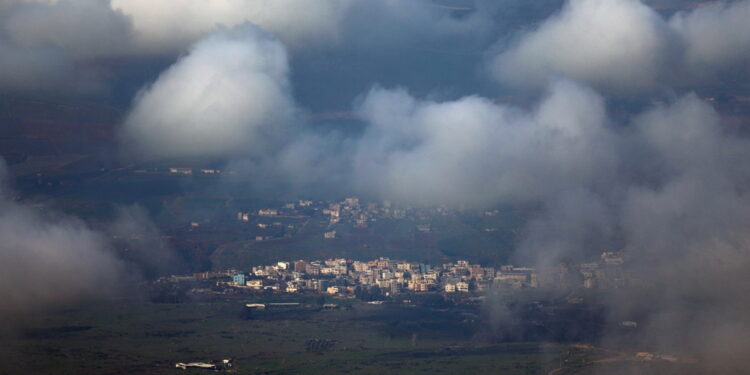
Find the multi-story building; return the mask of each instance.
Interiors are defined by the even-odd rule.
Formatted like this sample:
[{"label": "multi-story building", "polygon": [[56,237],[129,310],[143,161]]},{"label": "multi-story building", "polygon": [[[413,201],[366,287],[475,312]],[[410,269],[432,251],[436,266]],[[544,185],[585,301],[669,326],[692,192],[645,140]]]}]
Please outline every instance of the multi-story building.
[{"label": "multi-story building", "polygon": [[237,286],[245,286],[246,283],[245,274],[240,273],[233,275],[233,284]]}]

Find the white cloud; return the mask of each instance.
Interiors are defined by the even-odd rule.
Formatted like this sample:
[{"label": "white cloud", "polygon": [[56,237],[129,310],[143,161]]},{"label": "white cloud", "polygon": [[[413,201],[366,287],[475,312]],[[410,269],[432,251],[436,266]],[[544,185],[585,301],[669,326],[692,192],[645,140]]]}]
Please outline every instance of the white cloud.
[{"label": "white cloud", "polygon": [[158,2],[146,0],[112,0],[112,7],[131,17],[140,43],[153,51],[161,49],[178,50],[222,26],[230,28],[247,22],[251,22],[271,32],[275,33],[287,43],[297,46],[324,41],[336,40],[339,31],[338,25],[349,5],[349,0],[326,0],[314,1],[292,0],[177,0],[166,2]]},{"label": "white cloud", "polygon": [[511,46],[492,58],[491,71],[499,81],[517,87],[538,89],[546,86],[550,79],[568,77],[608,93],[619,94],[634,94],[673,87],[681,88],[712,81],[727,68],[738,68],[740,74],[747,74],[745,67],[750,60],[750,28],[746,21],[750,13],[750,1],[720,2],[677,13],[668,20],[638,0],[569,0],[561,11],[544,21],[537,29],[523,34]]},{"label": "white cloud", "polygon": [[495,58],[492,69],[495,75],[502,81],[519,86],[544,87],[551,77],[562,76],[575,79],[601,89],[626,92],[653,88],[659,84],[660,69],[669,53],[670,41],[666,32],[667,26],[655,12],[637,0],[570,0],[560,13],[551,17],[535,30],[522,36],[517,44]]},{"label": "white cloud", "polygon": [[123,134],[126,141],[136,152],[145,157],[221,157],[237,154],[262,155],[272,150],[280,140],[279,135],[292,119],[295,108],[289,92],[287,55],[284,46],[272,36],[251,25],[246,25],[232,30],[222,30],[196,43],[191,50],[138,95],[124,125]]},{"label": "white cloud", "polygon": [[427,203],[445,202],[479,204],[536,200],[573,186],[594,184],[614,162],[602,100],[592,91],[562,80],[555,85],[536,111],[528,112],[512,107],[495,104],[480,97],[468,97],[449,102],[417,101],[402,90],[373,89],[360,105],[359,113],[370,124],[354,156],[355,180],[360,188],[390,199]]},{"label": "white cloud", "polygon": [[731,2],[717,2],[701,7],[689,12],[679,12],[670,19],[670,26],[680,35],[686,46],[686,62],[692,74],[709,74],[740,63],[747,63],[750,58],[750,25],[747,21],[750,17],[750,0]]}]

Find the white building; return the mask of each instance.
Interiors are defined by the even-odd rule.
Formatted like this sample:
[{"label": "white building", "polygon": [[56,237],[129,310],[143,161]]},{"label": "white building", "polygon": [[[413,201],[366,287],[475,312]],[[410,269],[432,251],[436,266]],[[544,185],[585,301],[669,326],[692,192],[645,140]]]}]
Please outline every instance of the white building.
[{"label": "white building", "polygon": [[261,209],[258,211],[258,215],[261,216],[277,216],[278,214],[278,210],[274,209]]}]

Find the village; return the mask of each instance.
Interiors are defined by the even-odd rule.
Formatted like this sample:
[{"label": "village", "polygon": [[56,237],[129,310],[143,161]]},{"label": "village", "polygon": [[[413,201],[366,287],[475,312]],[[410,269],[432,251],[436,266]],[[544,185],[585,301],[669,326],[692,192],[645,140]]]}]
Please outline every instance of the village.
[{"label": "village", "polygon": [[479,293],[494,289],[563,288],[603,289],[623,287],[634,281],[627,277],[622,268],[624,260],[614,252],[604,252],[600,261],[575,265],[560,265],[540,274],[535,268],[506,265],[498,267],[487,267],[462,260],[435,266],[421,263],[389,259],[384,257],[367,261],[343,259],[280,261],[272,265],[258,265],[249,270],[231,270],[197,273],[190,276],[174,276],[163,278],[157,282],[215,280],[218,287],[270,293],[314,293],[345,297],[360,297],[366,294],[385,297],[406,293],[437,292],[442,293]]}]

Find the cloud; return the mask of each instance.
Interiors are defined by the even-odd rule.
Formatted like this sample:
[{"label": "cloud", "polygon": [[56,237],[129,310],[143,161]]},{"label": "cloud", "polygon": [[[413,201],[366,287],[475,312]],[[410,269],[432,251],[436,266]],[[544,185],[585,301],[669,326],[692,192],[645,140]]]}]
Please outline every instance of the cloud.
[{"label": "cloud", "polygon": [[690,12],[679,12],[672,17],[669,22],[672,29],[681,37],[685,44],[685,54],[686,64],[690,73],[702,75],[713,74],[723,69],[734,68],[740,63],[746,69],[746,64],[750,57],[750,51],[747,47],[750,43],[750,26],[746,21],[750,15],[750,1],[716,2],[698,8]]},{"label": "cloud", "polygon": [[275,34],[292,49],[321,48],[325,49],[338,46],[342,43],[354,46],[361,43],[361,37],[366,37],[369,45],[389,46],[424,38],[439,38],[465,32],[473,32],[478,26],[488,26],[486,16],[478,12],[467,20],[459,20],[450,16],[449,10],[436,6],[428,0],[363,1],[341,0],[321,0],[312,2],[303,0],[222,0],[218,1],[196,0],[179,0],[164,4],[143,0],[112,0],[112,8],[126,15],[132,19],[139,44],[152,51],[165,50],[178,50],[215,31],[220,27],[230,28],[249,22]]},{"label": "cloud", "polygon": [[637,0],[570,0],[559,13],[549,18],[535,30],[522,36],[516,44],[495,59],[492,68],[494,74],[501,80],[517,86],[544,87],[550,76],[565,76],[602,89],[624,91],[650,89],[659,84],[660,70],[666,59],[670,46],[666,24],[655,12]]},{"label": "cloud", "polygon": [[[715,81],[717,74],[729,67],[745,66],[750,56],[746,47],[750,39],[750,27],[743,21],[750,12],[750,1],[740,1],[729,3],[719,2],[688,11],[680,11],[667,20],[638,0],[569,0],[561,11],[544,21],[538,28],[520,35],[517,40],[492,58],[490,70],[499,81],[517,88],[544,88],[551,78],[568,77],[605,92],[621,95],[655,91],[668,88],[693,87],[697,84]],[[741,70],[734,69],[731,74],[747,74]]]},{"label": "cloud", "polygon": [[354,178],[359,188],[388,199],[427,203],[456,203],[483,204],[504,202],[511,203],[534,201],[552,193],[582,184],[595,184],[614,161],[611,156],[602,99],[592,91],[567,81],[561,81],[554,85],[540,105],[532,112],[504,105],[499,105],[481,97],[469,97],[447,102],[418,101],[402,90],[373,89],[363,100],[358,109],[360,115],[369,125],[353,158]]},{"label": "cloud", "polygon": [[245,182],[243,186],[277,194],[295,192],[303,194],[317,193],[326,196],[357,193],[374,199],[385,199],[415,204],[465,204],[478,206],[537,202],[565,190],[607,184],[618,162],[618,143],[607,118],[603,99],[592,90],[563,79],[553,85],[539,105],[530,109],[495,103],[478,95],[445,101],[417,99],[403,89],[373,88],[357,101],[354,111],[361,124],[361,131],[344,133],[336,128],[317,127],[303,121],[296,131],[288,132],[275,151],[260,157],[237,154],[232,157],[231,169],[239,172],[238,178]]},{"label": "cloud", "polygon": [[[747,365],[747,360],[733,345],[747,346],[750,342],[747,317],[737,313],[750,305],[746,292],[750,289],[744,273],[750,259],[750,237],[745,229],[750,223],[750,196],[747,192],[748,172],[740,166],[750,159],[748,138],[729,133],[713,108],[693,95],[685,95],[667,104],[654,106],[624,125],[626,131],[617,131],[613,150],[619,161],[612,174],[615,178],[608,184],[591,185],[582,180],[577,188],[548,195],[542,204],[543,211],[530,222],[516,255],[518,260],[531,261],[544,271],[564,260],[576,263],[590,261],[603,251],[621,251],[628,259],[627,271],[646,288],[631,288],[628,293],[610,291],[605,301],[612,323],[635,318],[645,328],[636,336],[638,348],[694,356],[699,359],[702,371],[719,369],[723,372],[737,371]],[[620,338],[614,334],[603,338],[605,344]]]},{"label": "cloud", "polygon": [[222,30],[196,43],[191,50],[138,95],[124,125],[123,134],[126,143],[138,154],[144,157],[194,157],[217,158],[238,154],[261,155],[272,152],[278,142],[283,141],[282,133],[293,117],[296,109],[289,89],[287,54],[283,45],[273,37],[250,24],[231,30]]},{"label": "cloud", "polygon": [[86,0],[33,1],[9,0],[0,4],[0,87],[11,93],[22,92],[31,92],[58,95],[100,95],[107,92],[107,70],[94,60],[124,55],[132,50],[129,20],[122,14],[112,11],[107,1]]},{"label": "cloud", "polygon": [[[748,346],[747,290],[750,208],[747,136],[730,132],[712,107],[691,93],[616,119],[606,110],[611,97],[685,88],[744,70],[749,59],[748,1],[713,4],[665,18],[637,0],[570,0],[561,10],[523,34],[493,58],[493,74],[509,87],[545,90],[538,103],[526,106],[501,104],[485,96],[456,94],[443,86],[442,75],[470,81],[473,65],[489,34],[502,28],[495,13],[470,12],[459,17],[426,1],[214,1],[180,0],[176,2],[59,0],[30,2],[13,1],[0,4],[0,84],[4,87],[78,87],[82,76],[95,88],[97,60],[125,56],[183,55],[135,98],[121,132],[126,148],[142,159],[205,158],[226,160],[256,187],[278,194],[288,191],[328,194],[351,193],[414,204],[488,205],[532,203],[541,209],[526,227],[516,257],[546,270],[563,260],[590,261],[604,250],[620,250],[632,260],[632,271],[650,287],[647,293],[608,300],[613,319],[645,306],[643,341],[664,349],[698,353],[707,364],[728,367],[747,362],[731,345]],[[102,285],[113,284],[123,262],[106,249],[116,246],[75,218],[46,215],[5,195],[0,200],[0,268],[0,296],[15,306],[50,305],[99,293]],[[380,78],[390,87],[413,76],[425,81],[418,89],[374,87],[354,103],[353,130],[306,121],[292,85],[312,76],[323,77],[304,87],[318,97],[333,91],[357,91]],[[121,208],[115,220],[102,231],[121,240],[130,253],[120,255],[158,274],[174,255],[138,250],[166,247],[142,208]],[[434,56],[458,54],[432,71]],[[496,11],[503,6],[479,3],[478,9]],[[335,97],[336,105],[351,102],[349,94]],[[309,71],[291,72],[289,60]]]},{"label": "cloud", "polygon": [[[475,96],[449,101],[419,100],[402,89],[374,88],[356,106],[359,117],[368,124],[351,148],[351,177],[355,191],[368,193],[374,197],[411,203],[489,206],[498,204],[535,203],[541,208],[525,227],[514,260],[535,265],[544,273],[565,260],[573,264],[593,261],[604,251],[621,251],[628,260],[627,271],[645,287],[608,293],[604,301],[612,323],[635,318],[645,329],[635,336],[638,349],[695,356],[700,362],[696,368],[738,371],[748,364],[746,357],[734,345],[750,346],[750,320],[740,313],[750,306],[750,284],[744,274],[750,260],[750,237],[745,230],[750,223],[750,196],[747,189],[750,174],[744,166],[750,158],[750,139],[730,130],[710,104],[689,93],[619,121],[611,119],[600,94],[564,79],[553,84],[538,105],[526,109],[500,104]],[[618,339],[616,334],[603,337],[604,343]]]},{"label": "cloud", "polygon": [[483,8],[470,13],[463,17],[457,17],[445,8],[436,6],[434,2],[422,0],[410,1],[397,0],[393,1],[352,1],[345,18],[341,21],[344,39],[350,48],[369,49],[391,49],[402,46],[428,48],[442,48],[448,50],[455,48],[457,43],[477,43],[495,27],[491,19],[492,15]]},{"label": "cloud", "polygon": [[250,22],[278,35],[289,45],[302,46],[307,43],[335,40],[340,32],[338,26],[351,2],[343,0],[323,0],[314,2],[294,0],[276,0],[272,1],[260,0],[221,0],[217,1],[195,0],[179,0],[167,3],[157,3],[145,0],[112,0],[112,7],[131,17],[140,44],[151,50],[179,50],[221,27],[229,28]]},{"label": "cloud", "polygon": [[114,220],[106,225],[106,233],[112,238],[113,246],[120,258],[136,266],[137,271],[147,278],[170,274],[178,274],[187,268],[185,263],[163,237],[157,226],[153,221],[147,211],[140,204],[130,206],[116,206]]},{"label": "cloud", "polygon": [[[108,71],[96,62],[113,58],[166,58],[184,53],[136,97],[120,132],[126,148],[141,159],[204,158],[228,160],[254,188],[281,194],[288,191],[334,195],[352,193],[414,204],[490,206],[501,204],[534,204],[540,210],[526,227],[515,258],[547,269],[563,260],[590,261],[604,250],[620,250],[631,258],[633,272],[651,287],[647,293],[607,301],[614,318],[646,306],[644,343],[699,353],[707,364],[729,367],[746,362],[730,345],[748,346],[747,279],[750,209],[747,137],[730,131],[712,107],[691,93],[615,119],[606,109],[612,97],[687,88],[744,71],[749,57],[748,1],[712,4],[664,18],[638,0],[570,0],[561,10],[522,34],[493,58],[492,73],[507,87],[546,90],[537,103],[526,106],[508,105],[474,93],[479,85],[472,75],[489,35],[500,30],[504,3],[477,2],[477,11],[458,16],[427,1],[179,0],[168,2],[125,0],[4,1],[0,8],[0,87],[9,88],[96,90]],[[10,199],[6,191],[0,200],[0,297],[19,307],[48,306],[93,295],[117,281],[125,259],[145,265],[147,273],[159,274],[174,258],[142,208],[121,208],[116,218],[99,233],[73,218],[44,213]],[[303,105],[292,95],[303,86],[309,97],[334,96],[335,106],[349,106],[351,96],[378,80],[390,88],[405,80],[407,88],[387,89],[377,86],[355,101],[351,129],[305,120]],[[457,92],[450,86],[459,80],[473,82]],[[102,233],[117,237],[113,244]],[[109,248],[128,251],[116,255]],[[548,15],[547,6],[537,14]]]},{"label": "cloud", "polygon": [[[712,240],[726,236],[710,234],[742,222],[741,212],[750,212],[743,186],[750,179],[750,174],[739,165],[750,158],[747,139],[727,132],[720,117],[709,104],[691,94],[678,98],[666,105],[658,105],[637,116],[627,124],[603,125],[605,143],[591,142],[584,144],[581,153],[597,160],[592,145],[603,146],[612,160],[597,169],[587,166],[583,168],[593,174],[587,178],[578,178],[569,184],[570,189],[551,190],[548,194],[539,196],[538,201],[543,202],[547,211],[538,222],[531,222],[528,242],[520,247],[531,251],[536,248],[542,256],[550,256],[546,249],[555,247],[554,242],[583,229],[611,237],[608,241],[598,241],[596,246],[587,245],[586,236],[579,236],[562,254],[584,256],[580,249],[591,249],[595,252],[610,247],[650,252],[660,257],[666,251],[674,251],[673,255],[692,247],[701,248],[700,239]],[[732,215],[737,214],[736,219],[721,219],[713,215]],[[545,175],[546,184],[560,185]]]},{"label": "cloud", "polygon": [[[493,13],[479,9],[458,17],[449,9],[437,6],[430,0],[369,0],[365,1],[337,0],[308,1],[304,0],[224,0],[220,1],[186,0],[165,4],[139,0],[116,0],[112,7],[132,18],[140,52],[154,55],[163,54],[170,55],[183,50],[196,41],[221,28],[232,28],[247,22],[251,23],[276,36],[290,51],[297,99],[312,110],[340,110],[351,102],[352,98],[376,82],[390,85],[401,84],[422,91],[443,87],[465,89],[482,81],[476,72],[481,61],[481,51],[492,39],[492,31],[501,24],[493,21]],[[462,76],[454,75],[455,70],[463,71]]]},{"label": "cloud", "polygon": [[514,259],[522,264],[533,264],[542,271],[549,271],[563,261],[579,261],[592,259],[592,249],[595,251],[611,249],[616,230],[615,212],[612,203],[589,188],[581,187],[577,189],[571,189],[549,197],[544,201],[544,213],[535,217],[525,226],[526,235],[519,246]]},{"label": "cloud", "polygon": [[[251,23],[276,36],[294,56],[296,86],[302,101],[320,107],[338,106],[377,81],[390,86],[405,85],[419,93],[443,90],[455,96],[481,92],[489,96],[489,89],[478,72],[483,63],[483,52],[491,55],[491,74],[510,88],[544,89],[550,79],[571,78],[603,92],[624,95],[664,89],[690,87],[721,78],[726,83],[738,76],[748,78],[744,68],[749,56],[745,51],[750,32],[743,21],[750,8],[748,0],[708,5],[665,18],[637,0],[573,0],[533,30],[520,34],[513,44],[504,43],[520,28],[528,28],[561,6],[558,0],[530,3],[515,0],[495,1],[478,0],[463,2],[470,11],[456,11],[427,0],[364,1],[338,0],[307,1],[303,0],[178,0],[167,3],[139,0],[9,0],[0,5],[0,67],[0,86],[18,91],[63,90],[69,93],[99,94],[131,76],[122,73],[130,68],[123,61],[151,61],[156,67],[183,52],[197,41],[217,31]],[[339,89],[320,93],[319,86],[335,81]],[[494,38],[506,49],[488,48]]]},{"label": "cloud", "polygon": [[141,206],[116,207],[114,217],[93,227],[78,218],[59,213],[40,205],[33,205],[17,200],[14,192],[8,185],[8,170],[4,160],[0,157],[0,237],[4,240],[0,244],[0,298],[3,302],[0,312],[0,317],[15,316],[34,310],[57,309],[86,301],[109,298],[119,293],[127,293],[135,281],[186,270],[185,264],[162,237],[156,225]]},{"label": "cloud", "polygon": [[9,42],[27,50],[53,48],[61,50],[76,60],[82,60],[116,56],[132,49],[132,26],[129,18],[122,13],[112,10],[108,1],[88,0],[62,0],[54,2],[16,2],[16,7],[10,7],[3,24]]},{"label": "cloud", "polygon": [[[128,66],[122,62],[149,61],[157,65],[182,53],[196,42],[215,32],[251,23],[274,35],[304,61],[313,58],[324,59],[331,53],[348,62],[359,56],[422,56],[426,49],[447,49],[441,43],[451,44],[447,50],[471,45],[479,49],[479,41],[487,38],[493,25],[488,14],[476,11],[465,17],[454,17],[448,9],[437,7],[430,0],[382,1],[323,0],[313,2],[304,0],[178,0],[167,3],[138,0],[9,0],[0,5],[0,46],[4,53],[0,57],[0,64],[5,68],[0,75],[0,83],[17,90],[34,92],[43,89],[64,90],[69,93],[97,92],[88,86],[101,89],[107,84],[116,86],[118,79],[127,79]],[[374,76],[366,70],[357,75]],[[373,80],[367,80],[362,87],[369,86]],[[318,65],[324,60],[314,60],[313,65]]]},{"label": "cloud", "polygon": [[18,48],[0,39],[0,75],[0,86],[10,90],[33,89],[47,88],[51,81],[59,85],[65,75],[69,76],[73,69],[72,64],[55,51],[32,51]]},{"label": "cloud", "polygon": [[[109,252],[106,237],[92,230],[82,222],[74,218],[52,214],[12,200],[9,191],[5,188],[0,193],[0,236],[3,240],[0,246],[0,298],[4,301],[0,314],[17,313],[39,308],[53,308],[84,299],[103,296],[115,289],[125,265]],[[4,161],[0,160],[0,180],[4,185],[6,177]]]}]

